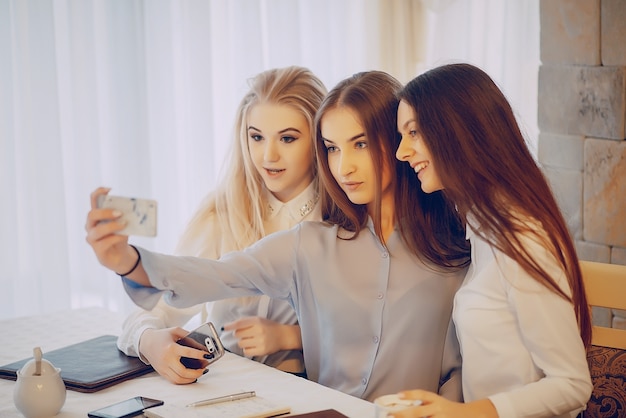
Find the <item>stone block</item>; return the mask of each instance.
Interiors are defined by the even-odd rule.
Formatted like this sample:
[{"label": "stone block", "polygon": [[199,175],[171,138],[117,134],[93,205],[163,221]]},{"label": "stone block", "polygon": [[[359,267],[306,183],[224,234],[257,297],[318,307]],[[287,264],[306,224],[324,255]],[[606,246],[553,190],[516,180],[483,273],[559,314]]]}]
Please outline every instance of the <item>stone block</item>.
[{"label": "stone block", "polygon": [[575,245],[578,257],[581,260],[608,263],[610,262],[610,254],[611,248],[606,245],[592,243],[584,241],[576,240]]},{"label": "stone block", "polygon": [[538,139],[538,159],[541,164],[546,167],[559,168],[582,171],[583,169],[583,150],[584,136],[573,136],[545,133],[540,133]]},{"label": "stone block", "polygon": [[584,144],[584,156],[585,162],[583,186],[583,240],[612,246],[626,247],[626,180],[626,141],[616,141],[588,138]]},{"label": "stone block", "polygon": [[589,65],[600,65],[601,61],[600,50],[600,0],[540,0],[540,56],[542,64],[566,64]]},{"label": "stone block", "polygon": [[577,170],[571,170],[547,167],[543,167],[542,171],[548,180],[572,236],[576,239],[582,238],[582,172]]},{"label": "stone block", "polygon": [[611,248],[611,256],[610,261],[613,265],[614,264],[626,265],[626,248],[622,247],[615,246]]},{"label": "stone block", "polygon": [[626,66],[626,1],[622,0],[601,0],[601,60],[603,65],[608,66]]},{"label": "stone block", "polygon": [[626,138],[626,67],[612,67],[550,66],[542,65],[539,70],[538,89],[538,124],[541,132],[574,135],[591,136],[600,138],[621,139]]},{"label": "stone block", "polygon": [[592,307],[592,324],[594,325],[606,327],[612,327],[612,322],[613,316],[610,309],[606,308],[596,307]]}]

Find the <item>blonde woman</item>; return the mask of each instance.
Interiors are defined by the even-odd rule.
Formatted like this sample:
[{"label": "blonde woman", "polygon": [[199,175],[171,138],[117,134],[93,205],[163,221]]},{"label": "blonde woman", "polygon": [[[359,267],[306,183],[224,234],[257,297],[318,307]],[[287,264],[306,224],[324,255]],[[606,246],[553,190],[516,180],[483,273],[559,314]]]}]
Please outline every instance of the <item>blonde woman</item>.
[{"label": "blonde woman", "polygon": [[[323,83],[308,69],[293,66],[262,72],[250,80],[250,89],[239,104],[234,129],[234,140],[227,169],[218,189],[206,197],[183,233],[176,250],[177,254],[216,259],[226,252],[243,249],[269,233],[290,228],[302,220],[320,220],[313,138],[314,115],[326,92]],[[251,296],[223,300],[182,309],[173,308],[162,301],[150,311],[139,310],[127,318],[117,345],[126,355],[138,356],[171,382],[181,384],[194,382],[204,371],[185,368],[180,361],[185,349],[174,342],[188,332],[181,327],[199,313],[202,322],[211,320],[221,332],[221,339],[226,349],[283,370],[296,373],[303,372],[300,330],[294,310],[287,302],[263,296]]]}]

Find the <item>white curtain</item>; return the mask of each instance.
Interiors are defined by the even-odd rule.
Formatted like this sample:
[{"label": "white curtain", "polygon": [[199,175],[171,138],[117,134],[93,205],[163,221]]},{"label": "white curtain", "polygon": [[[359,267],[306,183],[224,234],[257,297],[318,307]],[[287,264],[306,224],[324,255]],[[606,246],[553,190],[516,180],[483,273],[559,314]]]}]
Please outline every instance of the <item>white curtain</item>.
[{"label": "white curtain", "polygon": [[538,134],[537,117],[538,72],[540,63],[539,44],[540,27],[539,22],[539,0],[423,0],[427,12],[425,16],[428,28],[426,36],[426,55],[418,71],[437,65],[460,61],[469,62],[482,68],[489,74],[504,92],[518,116],[518,120],[526,134],[529,144],[536,156],[537,138]]},{"label": "white curtain", "polygon": [[[536,109],[536,74],[538,67],[538,45],[524,45],[538,39],[538,1],[495,1],[345,0],[0,0],[0,267],[0,318],[44,313],[87,306],[101,306],[126,313],[132,306],[122,290],[118,278],[99,265],[85,239],[84,223],[89,206],[89,193],[100,184],[111,187],[114,194],[151,198],[159,201],[158,238],[131,238],[134,243],[162,252],[172,252],[182,229],[203,196],[214,186],[229,146],[235,109],[247,86],[247,79],[264,69],[295,64],[309,67],[331,88],[335,83],[357,71],[376,69],[387,71],[405,82],[421,70],[448,58],[479,63],[519,98],[520,108]],[[526,48],[537,52],[537,62],[528,62]],[[465,23],[468,7],[473,10],[471,23]],[[503,39],[497,50],[488,41]],[[534,113],[526,119],[534,124]]]}]

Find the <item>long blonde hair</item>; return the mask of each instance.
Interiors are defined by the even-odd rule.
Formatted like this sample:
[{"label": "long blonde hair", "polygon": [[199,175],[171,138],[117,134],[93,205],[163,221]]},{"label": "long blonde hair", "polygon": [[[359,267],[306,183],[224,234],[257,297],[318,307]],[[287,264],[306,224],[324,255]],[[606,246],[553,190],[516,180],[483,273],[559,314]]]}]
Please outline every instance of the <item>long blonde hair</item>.
[{"label": "long blonde hair", "polygon": [[[233,131],[234,135],[229,163],[217,189],[207,195],[187,226],[178,244],[177,252],[189,255],[201,255],[206,248],[216,248],[215,241],[220,236],[219,255],[229,251],[243,249],[266,235],[263,224],[267,205],[262,192],[265,187],[263,180],[254,167],[248,147],[247,117],[250,110],[257,103],[270,103],[290,106],[301,113],[306,118],[313,136],[315,114],[326,93],[325,85],[308,69],[296,65],[283,68],[271,69],[260,73],[249,80],[250,89],[240,102]],[[317,171],[315,162],[314,141],[311,137],[313,177],[317,189]],[[219,231],[210,231],[205,227],[210,224],[214,225]],[[215,218],[215,222],[211,222],[211,218]]]}]

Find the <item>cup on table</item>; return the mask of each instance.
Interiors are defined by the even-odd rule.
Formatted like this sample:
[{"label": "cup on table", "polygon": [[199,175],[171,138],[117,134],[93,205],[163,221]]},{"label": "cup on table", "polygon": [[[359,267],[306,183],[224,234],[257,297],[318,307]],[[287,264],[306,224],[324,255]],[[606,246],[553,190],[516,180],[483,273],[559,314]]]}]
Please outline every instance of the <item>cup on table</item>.
[{"label": "cup on table", "polygon": [[390,394],[388,395],[384,395],[379,397],[374,400],[374,403],[376,407],[376,418],[386,418],[388,413],[398,412],[421,404],[420,400],[403,399],[399,398],[397,394]]}]

